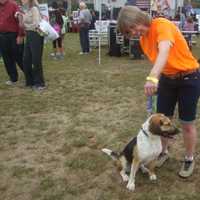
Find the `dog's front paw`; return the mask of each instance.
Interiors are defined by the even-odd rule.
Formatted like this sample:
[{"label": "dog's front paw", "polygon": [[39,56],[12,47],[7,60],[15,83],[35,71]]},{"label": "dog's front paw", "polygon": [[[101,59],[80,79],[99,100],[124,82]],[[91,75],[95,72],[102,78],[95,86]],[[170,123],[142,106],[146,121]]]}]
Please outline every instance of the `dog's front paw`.
[{"label": "dog's front paw", "polygon": [[122,180],[125,182],[128,182],[129,180],[129,176],[125,174],[125,175],[122,176]]},{"label": "dog's front paw", "polygon": [[152,181],[153,181],[157,180],[157,176],[154,174],[152,175],[148,178]]},{"label": "dog's front paw", "polygon": [[125,173],[122,171],[121,170],[120,174],[122,178],[122,179],[124,182],[128,182],[129,180],[129,176]]},{"label": "dog's front paw", "polygon": [[128,190],[133,191],[135,190],[135,183],[133,182],[128,182],[127,187]]}]

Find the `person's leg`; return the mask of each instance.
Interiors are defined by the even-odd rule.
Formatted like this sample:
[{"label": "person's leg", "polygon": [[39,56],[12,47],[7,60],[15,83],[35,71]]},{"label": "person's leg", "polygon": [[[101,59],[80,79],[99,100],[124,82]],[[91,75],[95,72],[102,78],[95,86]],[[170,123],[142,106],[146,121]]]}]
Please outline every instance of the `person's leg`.
[{"label": "person's leg", "polygon": [[33,71],[34,85],[38,87],[43,87],[45,86],[43,72],[42,62],[43,46],[43,37],[41,37],[38,33],[34,32],[32,32],[31,39],[32,37],[32,41],[30,46],[31,48],[32,57]]},{"label": "person's leg", "polygon": [[13,34],[12,38],[11,36],[12,44],[11,42],[12,47],[12,51],[15,62],[18,64],[19,68],[23,71],[23,58],[24,48],[24,44],[17,44],[16,41],[16,34]]},{"label": "person's leg", "polygon": [[178,102],[179,106],[179,117],[182,125],[183,135],[185,150],[185,157],[184,162],[179,173],[180,177],[186,178],[192,175],[194,168],[194,161],[193,156],[194,158],[195,149],[197,141],[197,133],[196,128],[194,122],[196,115],[197,105],[200,93],[200,73],[198,72],[185,76],[182,80],[182,86],[181,88]]},{"label": "person's leg", "polygon": [[53,51],[50,55],[50,56],[55,57],[57,52],[57,41],[56,43],[57,40],[57,39],[52,42]]},{"label": "person's leg", "polygon": [[62,34],[61,38],[62,40],[62,55],[65,55],[65,47],[64,43],[65,39],[65,34]]},{"label": "person's leg", "polygon": [[86,27],[85,32],[85,52],[89,53],[90,51],[89,37],[89,28]]},{"label": "person's leg", "polygon": [[195,152],[195,149],[197,141],[197,132],[196,127],[194,123],[182,123],[182,127],[184,143],[185,147],[186,150],[185,155],[187,158],[192,158]]},{"label": "person's leg", "polygon": [[57,58],[59,59],[63,59],[64,58],[63,55],[64,55],[63,52],[62,44],[63,46],[62,41],[62,37],[59,37],[58,40],[58,49]]},{"label": "person's leg", "polygon": [[32,56],[30,46],[30,42],[31,38],[30,37],[30,33],[27,33],[26,42],[24,48],[24,52],[23,63],[25,78],[26,82],[26,86],[30,87],[34,85],[33,77],[32,64]]},{"label": "person's leg", "polygon": [[24,42],[23,44],[17,45],[17,51],[18,49],[17,53],[18,52],[16,57],[16,61],[19,67],[22,71],[24,71],[23,66],[23,62],[24,48]]},{"label": "person's leg", "polygon": [[80,36],[80,40],[81,50],[83,53],[85,49],[84,48],[84,41],[85,43],[84,38],[84,28],[82,27],[81,26],[79,34]]},{"label": "person's leg", "polygon": [[16,67],[15,59],[13,55],[12,44],[13,36],[8,34],[0,34],[0,45],[2,56],[4,62],[5,68],[10,79],[10,81],[15,82],[18,80],[18,75]]}]

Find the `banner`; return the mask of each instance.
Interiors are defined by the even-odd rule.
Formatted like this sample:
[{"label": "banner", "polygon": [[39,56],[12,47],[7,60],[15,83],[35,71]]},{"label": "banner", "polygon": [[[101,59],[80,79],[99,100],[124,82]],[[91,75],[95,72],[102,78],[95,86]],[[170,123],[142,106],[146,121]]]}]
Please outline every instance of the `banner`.
[{"label": "banner", "polygon": [[44,19],[47,21],[49,21],[49,17],[48,4],[39,4],[40,11],[43,18]]}]

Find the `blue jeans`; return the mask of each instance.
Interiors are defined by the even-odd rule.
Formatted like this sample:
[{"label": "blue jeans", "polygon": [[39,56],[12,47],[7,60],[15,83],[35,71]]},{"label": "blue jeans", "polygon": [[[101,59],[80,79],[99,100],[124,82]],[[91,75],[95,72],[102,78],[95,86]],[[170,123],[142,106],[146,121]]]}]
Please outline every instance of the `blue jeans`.
[{"label": "blue jeans", "polygon": [[197,105],[200,94],[200,72],[196,70],[196,72],[174,79],[172,79],[164,75],[161,76],[159,83],[158,91],[157,106],[157,112],[165,114],[167,116],[171,117],[173,116],[176,103],[178,103],[178,105],[179,119],[184,122],[191,122],[195,120],[196,116]]}]

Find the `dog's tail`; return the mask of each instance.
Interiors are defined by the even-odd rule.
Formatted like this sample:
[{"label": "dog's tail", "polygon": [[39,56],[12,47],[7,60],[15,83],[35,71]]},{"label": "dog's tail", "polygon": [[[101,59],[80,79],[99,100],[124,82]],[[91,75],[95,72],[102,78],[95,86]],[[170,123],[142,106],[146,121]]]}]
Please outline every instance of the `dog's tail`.
[{"label": "dog's tail", "polygon": [[118,160],[120,156],[120,153],[118,153],[106,148],[103,148],[102,151],[103,152],[109,156],[114,160]]}]

